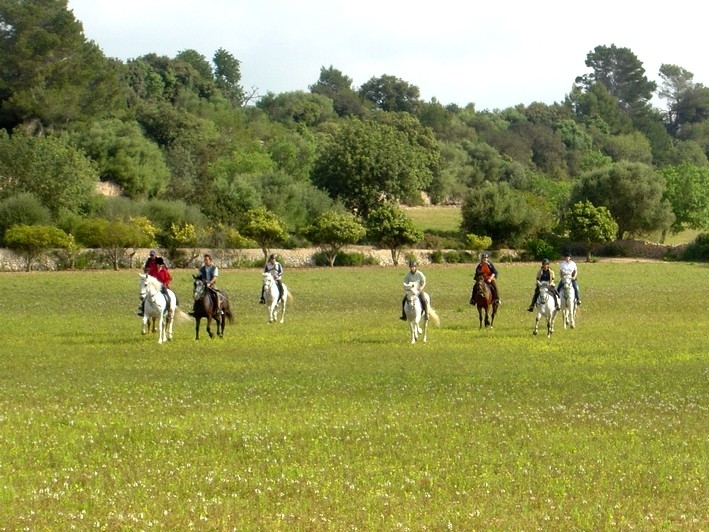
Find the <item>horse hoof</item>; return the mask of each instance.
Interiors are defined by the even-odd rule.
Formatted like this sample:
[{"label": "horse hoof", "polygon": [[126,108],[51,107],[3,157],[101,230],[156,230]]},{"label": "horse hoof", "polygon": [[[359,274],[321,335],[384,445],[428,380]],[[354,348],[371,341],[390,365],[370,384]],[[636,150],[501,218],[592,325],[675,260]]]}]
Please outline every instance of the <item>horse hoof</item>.
[{"label": "horse hoof", "polygon": [[533,335],[537,336],[536,335],[539,333],[537,331],[533,331]]}]

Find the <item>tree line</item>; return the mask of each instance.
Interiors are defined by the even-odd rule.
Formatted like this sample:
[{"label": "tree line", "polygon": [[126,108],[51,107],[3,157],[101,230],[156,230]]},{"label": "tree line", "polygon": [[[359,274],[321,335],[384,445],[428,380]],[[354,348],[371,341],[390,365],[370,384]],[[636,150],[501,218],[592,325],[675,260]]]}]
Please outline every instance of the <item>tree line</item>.
[{"label": "tree line", "polygon": [[[106,57],[96,43],[85,38],[83,28],[63,0],[0,0],[0,243],[34,257],[49,247],[101,249],[116,269],[129,248],[159,245],[179,264],[181,249],[193,247],[231,248],[258,246],[267,254],[270,247],[321,246],[332,262],[343,245],[368,242],[391,250],[395,263],[404,247],[440,244],[463,249],[472,242],[526,249],[532,257],[555,255],[566,242],[582,242],[589,253],[597,243],[660,232],[664,235],[688,229],[706,231],[709,224],[709,90],[679,65],[663,64],[658,72],[660,85],[650,80],[633,51],[613,45],[599,45],[585,56],[585,71],[574,77],[571,91],[553,104],[536,103],[492,110],[421,100],[418,86],[391,75],[375,76],[359,87],[335,66],[322,67],[318,78],[305,90],[275,94],[241,86],[241,61],[221,47],[210,59],[189,48],[170,58],[151,53],[125,61]],[[460,204],[463,219],[459,230],[447,235],[427,235],[417,230],[400,205]],[[97,183],[111,184],[119,193],[113,197],[97,193]],[[650,104],[655,95],[666,104],[663,110]]]}]

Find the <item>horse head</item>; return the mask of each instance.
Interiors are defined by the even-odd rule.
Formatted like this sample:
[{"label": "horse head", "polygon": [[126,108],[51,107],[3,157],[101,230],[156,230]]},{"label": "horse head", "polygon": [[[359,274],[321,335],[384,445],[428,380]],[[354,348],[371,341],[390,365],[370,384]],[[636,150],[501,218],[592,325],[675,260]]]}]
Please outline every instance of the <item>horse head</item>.
[{"label": "horse head", "polygon": [[206,285],[201,278],[197,276],[193,276],[194,281],[193,286],[193,297],[196,302],[201,299],[205,296],[206,292]]},{"label": "horse head", "polygon": [[419,290],[418,283],[414,282],[404,282],[403,285],[404,290],[406,293],[407,297],[412,297],[410,298],[418,297],[420,291]]},{"label": "horse head", "polygon": [[537,281],[537,285],[539,286],[538,302],[543,305],[548,301],[549,295],[549,283],[546,281]]}]

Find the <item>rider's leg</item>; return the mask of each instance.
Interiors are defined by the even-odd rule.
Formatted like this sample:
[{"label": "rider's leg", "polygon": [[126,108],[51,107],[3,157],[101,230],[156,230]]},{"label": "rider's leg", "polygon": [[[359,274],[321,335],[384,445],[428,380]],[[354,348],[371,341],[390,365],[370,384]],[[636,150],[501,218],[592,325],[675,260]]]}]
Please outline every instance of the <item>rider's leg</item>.
[{"label": "rider's leg", "polygon": [[283,285],[281,280],[277,280],[276,283],[278,288],[279,294],[279,302],[283,297]]},{"label": "rider's leg", "polygon": [[400,319],[402,320],[406,320],[407,318],[406,319],[405,308],[406,298],[405,296],[402,300],[402,313]]},{"label": "rider's leg", "polygon": [[550,285],[550,291],[552,294],[554,298],[556,306],[557,311],[561,310],[560,297],[559,293],[554,285]]},{"label": "rider's leg", "polygon": [[141,317],[144,316],[145,299],[143,298],[140,303],[137,310],[136,309],[136,314]]},{"label": "rider's leg", "polygon": [[423,292],[422,291],[419,295],[419,300],[421,304],[423,313],[426,313],[428,309]]},{"label": "rider's leg", "polygon": [[529,307],[527,311],[532,312],[534,308],[539,292],[539,286],[536,286],[535,289],[534,294]]},{"label": "rider's leg", "polygon": [[572,284],[574,288],[576,296],[576,304],[580,306],[581,305],[580,294],[579,292],[577,280],[575,278],[572,280]]},{"label": "rider's leg", "polygon": [[499,303],[501,303],[501,301],[498,288],[495,279],[491,279],[489,284],[494,290],[494,299]]},{"label": "rider's leg", "polygon": [[264,293],[265,288],[266,287],[262,286],[261,295],[260,294],[260,299],[259,303],[261,304],[265,304],[265,300]]}]

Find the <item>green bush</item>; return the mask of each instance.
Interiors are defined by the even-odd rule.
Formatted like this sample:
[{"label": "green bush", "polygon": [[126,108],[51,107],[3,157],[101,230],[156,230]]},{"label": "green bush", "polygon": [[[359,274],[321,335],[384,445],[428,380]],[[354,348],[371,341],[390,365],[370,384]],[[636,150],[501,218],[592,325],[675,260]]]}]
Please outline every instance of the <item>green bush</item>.
[{"label": "green bush", "polygon": [[554,260],[558,258],[559,254],[554,245],[550,244],[546,240],[539,238],[529,239],[525,244],[525,258],[528,260],[540,260],[547,258],[550,260]]},{"label": "green bush", "polygon": [[700,233],[693,242],[689,244],[682,255],[683,260],[698,261],[709,261],[709,233]]},{"label": "green bush", "polygon": [[[342,266],[367,266],[378,265],[379,263],[377,259],[373,257],[365,255],[360,252],[356,252],[348,253],[341,251],[337,253],[334,264],[335,267]],[[322,252],[318,252],[313,255],[313,260],[316,266],[324,266],[329,267],[330,265],[326,255]]]}]

